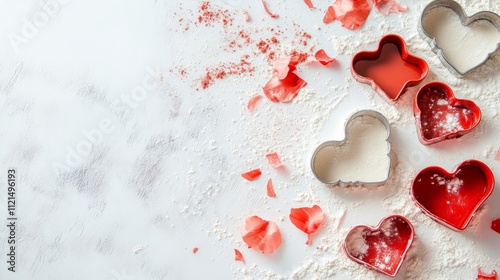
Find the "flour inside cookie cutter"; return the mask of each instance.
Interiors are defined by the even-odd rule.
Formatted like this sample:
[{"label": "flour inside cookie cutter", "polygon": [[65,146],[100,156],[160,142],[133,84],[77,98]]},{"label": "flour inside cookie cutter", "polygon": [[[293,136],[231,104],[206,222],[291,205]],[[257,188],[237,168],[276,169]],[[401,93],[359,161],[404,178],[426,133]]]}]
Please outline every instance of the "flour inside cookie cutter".
[{"label": "flour inside cookie cutter", "polygon": [[391,132],[388,120],[381,113],[371,110],[363,110],[355,113],[348,119],[345,125],[345,136],[343,140],[337,141],[328,141],[321,144],[315,150],[311,159],[311,168],[313,173],[318,180],[328,185],[345,184],[379,184],[383,183],[388,179],[391,166],[391,146],[388,140]]},{"label": "flour inside cookie cutter", "polygon": [[[435,0],[425,7],[420,18],[419,31],[422,37],[431,47],[445,67],[452,73],[459,77],[462,77],[483,65],[500,47],[500,16],[492,12],[486,11],[479,12],[471,16],[467,16],[461,5],[452,0]],[[454,22],[452,17],[459,16]]]}]

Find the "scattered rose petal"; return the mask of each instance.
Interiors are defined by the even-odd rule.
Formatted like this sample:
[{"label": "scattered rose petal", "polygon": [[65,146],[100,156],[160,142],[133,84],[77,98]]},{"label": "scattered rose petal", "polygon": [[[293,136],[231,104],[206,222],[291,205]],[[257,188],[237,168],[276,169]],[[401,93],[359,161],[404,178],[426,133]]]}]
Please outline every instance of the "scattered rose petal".
[{"label": "scattered rose petal", "polygon": [[500,219],[495,219],[497,220],[492,221],[491,228],[498,233],[500,233]]},{"label": "scattered rose petal", "polygon": [[313,4],[311,0],[304,0],[304,1],[309,8],[312,9],[314,8]]},{"label": "scattered rose petal", "polygon": [[327,55],[325,51],[322,49],[321,49],[317,51],[315,55],[316,61],[317,59],[321,64],[325,66],[334,61],[335,61],[335,59]]},{"label": "scattered rose petal", "polygon": [[314,205],[313,207],[293,208],[291,209],[290,218],[291,222],[299,229],[306,233],[308,237],[306,244],[309,245],[311,244],[311,236],[318,228],[322,223],[324,219],[324,213],[318,205]]},{"label": "scattered rose petal", "polygon": [[269,221],[264,220],[257,216],[253,216],[248,218],[245,222],[245,226],[241,230],[241,234],[245,243],[251,248],[262,253],[272,253],[281,245],[282,239],[280,231],[275,222]]},{"label": "scattered rose petal", "polygon": [[194,247],[192,251],[194,255],[195,254],[196,254],[199,249],[197,248],[199,247]]},{"label": "scattered rose petal", "polygon": [[273,188],[272,179],[269,179],[267,183],[267,195],[270,197],[276,198],[276,195]]},{"label": "scattered rose petal", "polygon": [[257,103],[262,97],[261,95],[257,95],[253,97],[252,97],[249,101],[247,105],[247,109],[252,112],[254,111]]},{"label": "scattered rose petal", "polygon": [[261,174],[261,173],[260,169],[255,169],[248,172],[241,174],[242,177],[250,181],[252,181],[259,177]]},{"label": "scattered rose petal", "polygon": [[277,76],[273,76],[263,88],[263,90],[267,98],[274,102],[279,102],[286,103],[290,102],[297,96],[300,89],[304,87],[307,83],[302,79],[293,73],[289,73],[284,79],[280,80]]},{"label": "scattered rose petal", "polygon": [[240,261],[244,263],[245,263],[245,260],[242,254],[238,249],[234,249],[235,255],[235,259],[236,261]]},{"label": "scattered rose petal", "polygon": [[285,79],[286,77],[289,73],[290,72],[295,70],[295,65],[296,65],[295,61],[296,60],[292,61],[292,57],[282,57],[284,58],[280,58],[273,62],[273,69],[275,70],[277,77],[281,80]]},{"label": "scattered rose petal", "polygon": [[394,0],[373,0],[374,5],[379,12],[385,15],[387,15],[392,12],[393,13],[404,12],[408,11],[406,6],[401,6]]},{"label": "scattered rose petal", "polygon": [[262,0],[262,3],[264,7],[266,13],[272,17],[273,18],[278,18],[279,16],[280,15],[274,14],[269,10],[265,1],[266,0]]},{"label": "scattered rose petal", "polygon": [[323,20],[324,23],[329,23],[335,20],[339,20],[343,27],[353,30],[357,29],[364,24],[370,12],[370,7],[367,0],[336,0],[336,2],[331,6],[327,10]]},{"label": "scattered rose petal", "polygon": [[478,275],[477,280],[496,280],[497,278],[497,274],[495,270],[491,271],[493,272],[487,273],[484,272],[480,269],[478,269]]},{"label": "scattered rose petal", "polygon": [[336,20],[336,16],[334,8],[331,6],[330,5],[327,9],[327,10],[323,19],[323,22],[326,24],[330,23]]},{"label": "scattered rose petal", "polygon": [[247,11],[245,10],[244,9],[243,13],[245,17],[245,21],[248,22],[252,21],[251,20],[249,15]]},{"label": "scattered rose petal", "polygon": [[283,165],[277,153],[275,152],[273,153],[267,154],[266,157],[269,163],[272,167],[277,169],[283,166]]}]

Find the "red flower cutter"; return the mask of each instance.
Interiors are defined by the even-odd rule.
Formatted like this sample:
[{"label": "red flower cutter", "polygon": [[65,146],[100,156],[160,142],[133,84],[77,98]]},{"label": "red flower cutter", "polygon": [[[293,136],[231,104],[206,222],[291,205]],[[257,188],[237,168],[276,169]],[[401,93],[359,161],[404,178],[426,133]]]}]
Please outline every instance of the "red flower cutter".
[{"label": "red flower cutter", "polygon": [[344,250],[350,259],[378,272],[393,277],[397,274],[414,239],[414,229],[411,223],[405,217],[398,215],[394,215],[384,218],[377,227],[371,227],[362,225],[354,226],[347,235],[343,244]]},{"label": "red flower cutter", "polygon": [[371,85],[376,92],[386,100],[393,101],[397,100],[407,87],[418,85],[426,76],[428,72],[428,66],[425,60],[412,55],[407,51],[405,41],[400,36],[393,34],[383,36],[376,51],[362,51],[357,53],[354,57],[351,64],[351,71],[354,78],[359,82]]},{"label": "red flower cutter", "polygon": [[448,139],[459,137],[469,132],[477,126],[481,119],[481,110],[474,102],[464,99],[457,99],[449,86],[440,82],[432,82],[423,86],[417,94],[414,105],[414,113],[420,142],[427,145],[442,141]]},{"label": "red flower cutter", "polygon": [[476,160],[469,160],[462,163],[451,173],[449,173],[441,167],[435,166],[428,167],[419,172],[413,182],[411,190],[412,197],[417,206],[421,208],[423,212],[438,222],[454,230],[460,231],[466,228],[475,212],[491,194],[494,188],[494,176],[488,165]]}]

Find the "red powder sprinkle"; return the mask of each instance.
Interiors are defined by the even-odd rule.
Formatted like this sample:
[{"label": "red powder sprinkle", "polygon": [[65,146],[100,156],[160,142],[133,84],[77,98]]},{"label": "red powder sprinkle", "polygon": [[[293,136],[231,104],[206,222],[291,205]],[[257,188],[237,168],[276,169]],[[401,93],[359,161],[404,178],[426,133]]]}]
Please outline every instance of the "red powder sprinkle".
[{"label": "red powder sprinkle", "polygon": [[500,233],[500,219],[495,219],[497,220],[492,221],[491,228],[498,233]]},{"label": "red powder sprinkle", "polygon": [[477,280],[496,280],[497,278],[497,274],[495,270],[489,273],[483,272],[479,267],[478,271],[478,275]]},{"label": "red powder sprinkle", "polygon": [[316,232],[318,228],[323,222],[325,216],[323,211],[317,204],[312,207],[292,208],[289,216],[292,223],[299,229],[307,234],[308,238],[306,242],[307,246],[311,244],[311,235]]},{"label": "red powder sprinkle", "polygon": [[321,64],[325,66],[329,64],[334,61],[335,61],[335,59],[327,55],[325,51],[322,49],[318,50],[315,55],[316,60],[321,63]]},{"label": "red powder sprinkle", "polygon": [[276,198],[276,192],[275,194],[272,182],[272,179],[269,179],[267,183],[267,187],[266,185],[267,191],[267,195],[270,197]]},{"label": "red powder sprinkle", "polygon": [[269,47],[269,44],[263,40],[262,40],[257,43],[258,50],[259,49],[262,53],[266,53]]},{"label": "red powder sprinkle", "polygon": [[245,10],[244,9],[243,13],[245,17],[245,21],[248,22],[252,21],[251,20],[251,19],[247,11]]},{"label": "red powder sprinkle", "polygon": [[353,30],[357,29],[364,24],[370,12],[370,7],[367,0],[337,0],[334,4],[328,8],[323,19],[323,23],[329,23],[336,20],[340,21],[343,27]]},{"label": "red powder sprinkle", "polygon": [[224,27],[231,26],[233,22],[234,18],[227,9],[213,8],[208,0],[204,2],[202,2],[199,8],[199,15],[197,19],[197,23],[202,24],[205,26],[213,26],[215,23],[220,22],[222,23]]},{"label": "red powder sprinkle", "polygon": [[268,161],[272,167],[277,169],[282,167],[283,165],[277,153],[269,153],[271,154],[267,154],[266,157]]},{"label": "red powder sprinkle", "polygon": [[277,18],[280,16],[276,14],[274,14],[271,12],[270,11],[268,8],[266,3],[265,0],[262,0],[262,3],[264,7],[266,13],[272,17],[273,18]]},{"label": "red powder sprinkle", "polygon": [[201,88],[204,89],[208,88],[212,83],[213,85],[214,80],[218,80],[226,78],[227,76],[238,75],[249,73],[251,76],[255,69],[251,66],[249,61],[246,59],[250,56],[246,55],[241,58],[239,62],[224,63],[217,66],[211,68],[207,68],[204,76],[200,79],[201,83]]},{"label": "red powder sprinkle", "polygon": [[282,241],[281,233],[275,222],[269,221],[264,220],[257,216],[253,216],[248,218],[245,222],[245,226],[241,230],[241,234],[244,242],[251,248],[262,253],[272,253],[281,245]]},{"label": "red powder sprinkle", "polygon": [[245,263],[245,260],[242,254],[238,249],[234,249],[235,255],[235,259],[236,261],[240,261],[244,263]]},{"label": "red powder sprinkle", "polygon": [[248,172],[241,174],[241,176],[249,181],[252,181],[258,178],[261,174],[261,173],[260,169],[255,169]]},{"label": "red powder sprinkle", "polygon": [[192,250],[193,254],[196,254],[199,249],[197,248],[199,247],[194,247]]},{"label": "red powder sprinkle", "polygon": [[381,13],[385,15],[387,15],[390,13],[406,12],[408,7],[404,6],[400,6],[395,0],[373,0],[374,5],[377,10]]},{"label": "red powder sprinkle", "polygon": [[313,4],[311,0],[304,0],[304,1],[306,4],[310,9],[314,8]]},{"label": "red powder sprinkle", "polygon": [[257,95],[253,97],[249,100],[249,101],[247,105],[247,109],[251,112],[253,112],[255,110],[256,104],[262,97],[261,95]]}]

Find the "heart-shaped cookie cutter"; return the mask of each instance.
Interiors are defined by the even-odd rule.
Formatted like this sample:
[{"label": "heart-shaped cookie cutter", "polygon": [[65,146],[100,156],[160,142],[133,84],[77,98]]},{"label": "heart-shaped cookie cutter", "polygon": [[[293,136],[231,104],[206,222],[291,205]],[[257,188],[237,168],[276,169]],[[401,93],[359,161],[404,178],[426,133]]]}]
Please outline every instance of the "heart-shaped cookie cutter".
[{"label": "heart-shaped cookie cutter", "polygon": [[[392,163],[391,156],[391,146],[389,140],[388,142],[391,132],[390,125],[387,119],[380,113],[376,111],[372,110],[362,110],[356,112],[350,116],[346,122],[345,121],[344,139],[340,141],[328,141],[324,142],[317,147],[314,152],[311,158],[310,166],[313,173],[316,178],[323,183],[328,185],[347,184],[361,184],[366,185],[377,184],[381,184],[387,181],[390,171]],[[320,163],[317,165],[316,161],[324,148],[329,147],[339,147],[345,145],[349,137],[349,133],[348,129],[352,121],[361,116],[369,116],[374,118],[381,122],[385,126],[386,130],[386,135],[385,139],[387,144],[387,156],[389,159],[389,164],[387,172],[382,180],[374,182],[368,182],[356,180],[357,181],[342,181],[339,177],[339,179],[330,181],[323,178],[317,170],[322,167]]]},{"label": "heart-shaped cookie cutter", "polygon": [[388,276],[393,277],[397,274],[413,242],[415,234],[413,226],[410,221],[403,216],[399,215],[391,215],[381,220],[379,224],[375,227],[364,225],[359,225],[352,228],[347,235],[343,243],[343,247],[344,251],[350,259],[367,267]]},{"label": "heart-shaped cookie cutter", "polygon": [[[402,37],[396,34],[389,34],[382,37],[376,50],[372,51],[361,51],[355,54],[351,62],[351,73],[357,82],[368,84],[385,100],[389,102],[397,100],[406,90],[409,87],[418,85],[428,75],[428,66],[425,60],[419,57],[413,55],[406,49],[406,43]],[[393,59],[396,52],[397,60]],[[386,68],[380,69],[383,65]]]},{"label": "heart-shaped cookie cutter", "polygon": [[456,231],[460,231],[466,228],[476,211],[493,192],[495,183],[494,176],[490,168],[483,162],[476,160],[467,160],[460,164],[450,173],[441,167],[437,166],[432,166],[425,168],[418,173],[412,183],[411,192],[412,199],[415,203],[423,212],[434,220]]},{"label": "heart-shaped cookie cutter", "polygon": [[455,12],[458,16],[462,25],[466,27],[479,20],[485,20],[490,22],[500,31],[500,17],[498,14],[488,11],[481,11],[469,17],[465,12],[462,6],[453,0],[436,0],[429,3],[424,9],[420,17],[419,32],[421,36],[431,47],[445,67],[452,73],[459,77],[463,77],[472,71],[483,65],[492,55],[498,51],[500,47],[500,42],[497,46],[495,50],[488,54],[484,60],[474,67],[470,68],[465,71],[461,71],[450,62],[436,42],[436,38],[429,34],[424,27],[424,17],[429,11],[435,8],[448,8]]},{"label": "heart-shaped cookie cutter", "polygon": [[[421,87],[416,95],[413,107],[419,139],[422,144],[428,145],[448,139],[458,138],[468,133],[476,127],[480,122],[482,117],[480,108],[471,100],[456,98],[452,90],[447,84],[440,82],[430,82]],[[461,115],[455,116],[453,113],[451,118],[459,128],[451,127],[446,126],[452,126],[447,119],[448,115],[444,115],[445,111],[439,111],[434,114],[431,120],[423,116],[422,107],[424,106],[431,106],[428,104],[430,97],[426,95],[437,94],[443,93],[446,97],[446,100],[439,100],[436,102],[443,102],[445,106],[450,107],[467,109],[470,114],[468,115]],[[429,133],[428,129],[436,129],[440,127],[430,127],[424,128],[423,122],[427,123],[427,126],[431,126],[434,121],[434,126],[439,119],[449,131],[445,131],[439,135],[431,136],[428,135]]]}]

